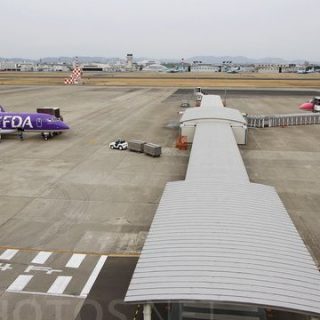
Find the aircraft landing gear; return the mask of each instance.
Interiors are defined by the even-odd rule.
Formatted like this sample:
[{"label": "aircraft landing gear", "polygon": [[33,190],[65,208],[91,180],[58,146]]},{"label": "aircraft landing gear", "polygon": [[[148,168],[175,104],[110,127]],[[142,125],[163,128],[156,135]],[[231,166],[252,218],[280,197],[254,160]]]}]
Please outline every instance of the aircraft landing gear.
[{"label": "aircraft landing gear", "polygon": [[24,140],[23,131],[22,129],[18,129],[18,136],[20,139],[20,141],[23,141]]},{"label": "aircraft landing gear", "polygon": [[48,133],[42,132],[41,135],[44,140],[47,141],[49,137],[50,133]]},{"label": "aircraft landing gear", "polygon": [[46,141],[50,138],[51,138],[59,134],[59,132],[41,132],[41,134],[42,138]]}]

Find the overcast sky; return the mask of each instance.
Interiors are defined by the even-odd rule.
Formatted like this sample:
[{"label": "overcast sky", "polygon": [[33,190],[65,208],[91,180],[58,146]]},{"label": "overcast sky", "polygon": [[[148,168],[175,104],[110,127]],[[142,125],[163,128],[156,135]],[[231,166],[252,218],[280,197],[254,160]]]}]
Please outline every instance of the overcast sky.
[{"label": "overcast sky", "polygon": [[84,56],[123,57],[128,53],[133,53],[135,57],[174,58],[186,58],[197,55],[209,55],[218,56],[227,55],[236,56],[241,55],[253,58],[274,57],[289,59],[302,59],[320,61],[319,20],[317,15],[320,10],[320,0],[90,0],[0,0],[0,17],[0,57],[13,57],[38,58],[50,56]]}]

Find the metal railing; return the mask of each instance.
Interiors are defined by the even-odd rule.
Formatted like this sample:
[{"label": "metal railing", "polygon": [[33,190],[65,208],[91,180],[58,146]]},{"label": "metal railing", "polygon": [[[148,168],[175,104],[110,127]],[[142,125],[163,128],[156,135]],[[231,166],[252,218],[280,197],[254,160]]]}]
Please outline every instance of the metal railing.
[{"label": "metal railing", "polygon": [[292,126],[301,125],[305,125],[320,124],[320,113],[298,113],[296,114],[287,114],[265,115],[247,115],[245,116],[247,120],[247,124],[249,128],[256,128],[275,127]]}]

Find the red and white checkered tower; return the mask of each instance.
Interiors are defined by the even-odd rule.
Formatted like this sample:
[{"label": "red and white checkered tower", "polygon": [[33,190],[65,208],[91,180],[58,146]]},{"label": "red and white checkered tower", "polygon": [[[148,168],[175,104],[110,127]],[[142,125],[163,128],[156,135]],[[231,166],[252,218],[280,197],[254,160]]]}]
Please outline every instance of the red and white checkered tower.
[{"label": "red and white checkered tower", "polygon": [[64,84],[69,85],[76,85],[81,84],[82,76],[82,70],[80,66],[77,57],[76,59],[73,66],[73,70],[70,76],[70,78],[66,78],[64,81]]}]

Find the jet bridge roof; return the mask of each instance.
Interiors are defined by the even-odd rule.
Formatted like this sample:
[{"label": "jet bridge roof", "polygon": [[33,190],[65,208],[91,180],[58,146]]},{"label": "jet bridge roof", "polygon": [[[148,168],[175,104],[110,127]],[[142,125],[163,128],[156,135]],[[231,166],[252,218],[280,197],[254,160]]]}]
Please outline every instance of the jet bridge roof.
[{"label": "jet bridge roof", "polygon": [[200,105],[203,109],[203,107],[218,108],[223,108],[224,106],[222,102],[221,97],[218,95],[202,95],[201,103]]},{"label": "jet bridge roof", "polygon": [[243,181],[249,183],[249,179],[234,136],[229,124],[225,123],[215,123],[213,126],[212,123],[198,123],[196,129],[193,141],[188,167],[186,175],[186,179],[203,179],[228,180],[236,182]]},{"label": "jet bridge roof", "polygon": [[320,315],[320,274],[274,188],[262,185],[250,183],[230,126],[230,120],[243,123],[244,119],[237,110],[213,107],[189,109],[183,116],[181,122],[197,119],[216,119],[222,121],[197,121],[195,134],[185,181],[167,183],[124,301],[137,303],[198,301],[202,302],[251,305]]},{"label": "jet bridge roof", "polygon": [[240,111],[230,108],[210,108],[208,107],[204,108],[200,107],[191,108],[186,110],[180,119],[180,123],[183,123],[191,121],[208,120],[218,120],[238,123],[246,125],[246,121],[242,115]]},{"label": "jet bridge roof", "polygon": [[319,272],[273,187],[247,183],[237,184],[215,180],[188,180],[183,182],[173,182],[167,184],[124,301],[139,303],[178,301],[180,302],[191,301],[254,305],[277,308],[292,311],[320,314],[320,279]]}]

